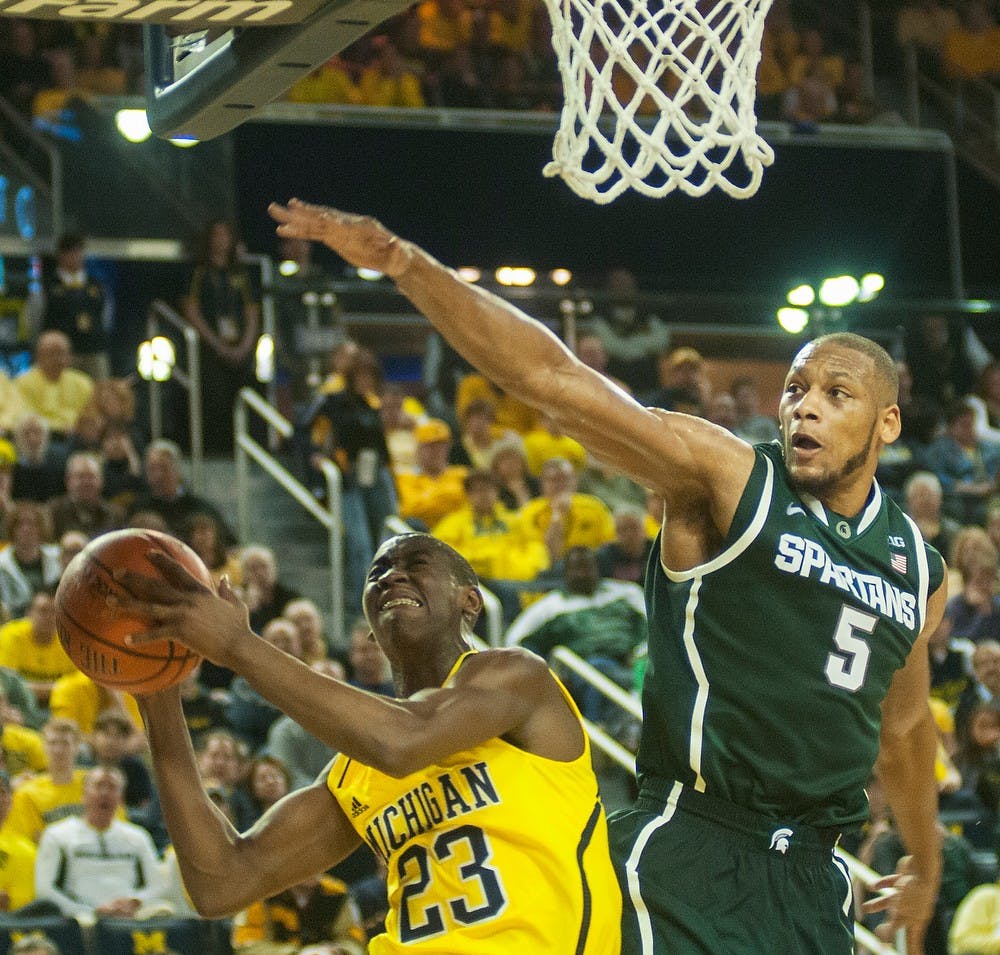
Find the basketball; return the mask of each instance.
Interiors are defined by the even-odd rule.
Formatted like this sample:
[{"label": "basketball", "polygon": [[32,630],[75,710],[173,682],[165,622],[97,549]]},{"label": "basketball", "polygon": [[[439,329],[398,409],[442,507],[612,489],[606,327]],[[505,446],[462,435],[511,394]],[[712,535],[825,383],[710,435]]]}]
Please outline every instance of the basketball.
[{"label": "basketball", "polygon": [[93,540],[73,559],[62,574],[55,596],[57,633],[61,643],[74,664],[96,682],[108,688],[143,695],[162,690],[180,681],[198,664],[200,657],[181,644],[166,640],[133,647],[124,643],[126,635],[143,632],[146,622],[109,605],[106,599],[109,594],[126,592],[113,576],[115,570],[122,568],[150,577],[161,577],[160,571],[146,558],[151,549],[162,550],[179,562],[199,580],[213,587],[211,574],[194,551],[176,538],[152,530],[126,529],[105,534]]}]

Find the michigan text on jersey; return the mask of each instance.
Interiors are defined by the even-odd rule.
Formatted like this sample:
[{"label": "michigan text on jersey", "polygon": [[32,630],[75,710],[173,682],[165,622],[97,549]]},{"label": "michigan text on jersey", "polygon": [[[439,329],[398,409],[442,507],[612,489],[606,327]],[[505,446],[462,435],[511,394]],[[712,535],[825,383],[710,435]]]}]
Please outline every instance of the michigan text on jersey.
[{"label": "michigan text on jersey", "polygon": [[837,564],[822,546],[811,540],[789,533],[782,533],[774,563],[776,568],[786,573],[819,580],[822,584],[830,584],[853,596],[873,610],[912,630],[916,625],[916,599],[913,594],[901,591],[898,587],[876,574],[862,573],[844,564]]},{"label": "michigan text on jersey", "polygon": [[442,773],[432,780],[424,780],[379,812],[366,826],[365,840],[375,852],[388,862],[391,852],[400,850],[410,838],[436,828],[444,822],[448,822],[492,805],[498,805],[502,802],[485,761]]}]

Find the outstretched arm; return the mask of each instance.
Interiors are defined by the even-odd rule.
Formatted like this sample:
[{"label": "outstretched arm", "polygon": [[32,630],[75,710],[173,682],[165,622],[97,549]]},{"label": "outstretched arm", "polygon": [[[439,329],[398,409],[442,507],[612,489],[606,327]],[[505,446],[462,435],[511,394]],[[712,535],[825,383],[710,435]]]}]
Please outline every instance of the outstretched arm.
[{"label": "outstretched arm", "polygon": [[328,869],[354,850],[360,840],[322,780],[290,794],[273,807],[246,834],[239,834],[203,790],[184,718],[177,688],[140,699],[164,817],[174,845],[186,890],[197,910],[206,917],[223,917]]},{"label": "outstretched arm", "polygon": [[279,224],[278,234],[323,242],[350,263],[375,269],[394,279],[398,287],[461,354],[498,386],[552,416],[564,432],[582,443],[595,456],[665,496],[668,509],[694,501],[709,502],[717,528],[724,532],[752,466],[753,450],[735,436],[700,419],[643,408],[608,379],[581,363],[548,329],[507,302],[481,288],[465,283],[423,250],[391,233],[375,220],[293,200],[286,206],[272,204],[268,211]]},{"label": "outstretched arm", "polygon": [[907,952],[922,953],[924,934],[933,912],[941,874],[941,837],[938,822],[938,796],[934,773],[937,733],[928,703],[930,682],[929,678],[928,637],[940,624],[947,596],[945,580],[928,602],[927,616],[920,636],[913,645],[906,663],[896,674],[883,704],[881,747],[876,769],[887,795],[901,837],[908,853],[900,862],[899,871],[876,884],[876,888],[894,888],[896,893],[865,903],[866,912],[888,910],[890,931],[906,929]]}]

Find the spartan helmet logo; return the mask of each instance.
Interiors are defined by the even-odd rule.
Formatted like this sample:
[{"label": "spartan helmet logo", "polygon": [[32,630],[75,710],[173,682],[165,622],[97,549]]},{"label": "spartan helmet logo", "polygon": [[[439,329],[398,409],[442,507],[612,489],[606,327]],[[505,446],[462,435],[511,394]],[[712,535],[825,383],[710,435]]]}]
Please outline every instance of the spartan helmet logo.
[{"label": "spartan helmet logo", "polygon": [[784,854],[786,853],[789,847],[789,839],[793,834],[793,830],[788,828],[779,828],[772,833],[769,848]]}]

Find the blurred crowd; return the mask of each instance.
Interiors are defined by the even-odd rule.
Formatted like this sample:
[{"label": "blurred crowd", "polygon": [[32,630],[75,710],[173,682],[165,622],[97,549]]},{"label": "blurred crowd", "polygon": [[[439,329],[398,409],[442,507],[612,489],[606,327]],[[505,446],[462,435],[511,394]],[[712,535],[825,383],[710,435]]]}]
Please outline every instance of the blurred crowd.
[{"label": "blurred crowd", "polygon": [[[407,107],[439,107],[558,111],[564,100],[549,16],[542,0],[423,0],[385,22],[297,82],[285,96],[292,102]],[[809,4],[775,0],[766,22],[757,79],[759,117],[796,123],[897,124],[902,121],[893,106],[881,102],[864,70],[854,32]],[[143,54],[139,27],[112,23],[35,21],[0,18],[0,94],[24,115],[50,121],[69,103],[107,95],[143,93]],[[987,0],[914,0],[894,4],[898,47],[917,47],[926,64],[943,76],[995,81],[1000,74],[1000,32],[995,1]],[[611,79],[626,97],[635,90],[626,70],[617,69]],[[656,109],[648,98],[638,113]],[[662,83],[678,82],[667,70]]]}]

